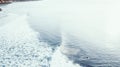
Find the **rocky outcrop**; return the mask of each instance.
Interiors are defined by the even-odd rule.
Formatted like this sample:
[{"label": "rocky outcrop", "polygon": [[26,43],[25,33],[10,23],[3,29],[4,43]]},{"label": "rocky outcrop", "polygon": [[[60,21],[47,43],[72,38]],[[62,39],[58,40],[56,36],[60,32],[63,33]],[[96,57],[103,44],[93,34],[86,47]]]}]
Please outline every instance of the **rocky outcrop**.
[{"label": "rocky outcrop", "polygon": [[12,2],[14,0],[0,0],[0,4],[7,4]]}]

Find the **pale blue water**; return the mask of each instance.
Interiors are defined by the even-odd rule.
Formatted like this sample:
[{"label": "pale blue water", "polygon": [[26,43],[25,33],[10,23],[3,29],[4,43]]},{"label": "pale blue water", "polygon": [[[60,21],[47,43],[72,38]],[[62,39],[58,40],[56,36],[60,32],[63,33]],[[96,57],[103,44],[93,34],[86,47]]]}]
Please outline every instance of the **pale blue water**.
[{"label": "pale blue water", "polygon": [[[113,36],[113,39],[110,39],[105,36],[103,31],[105,27],[101,27],[102,23],[103,22],[96,24],[98,23],[92,22],[88,24],[87,25],[87,21],[91,21],[94,19],[90,20],[91,17],[87,18],[86,23],[76,23],[80,21],[79,19],[79,15],[82,19],[81,15],[85,17],[85,16],[89,15],[90,17],[95,11],[91,12],[92,10],[87,13],[83,13],[79,11],[78,7],[70,7],[66,6],[65,7],[65,3],[60,2],[59,5],[53,4],[51,4],[55,1],[49,2],[51,1],[38,1],[34,2],[22,2],[14,3],[4,6],[5,7],[2,6],[3,11],[1,12],[0,13],[0,60],[0,67],[49,67],[53,66],[53,67],[57,66],[67,67],[67,65],[72,67],[76,67],[76,65],[76,63],[78,67],[84,66],[82,67],[119,67],[120,65],[120,56],[119,41],[118,43],[119,38],[114,38],[117,36]],[[99,14],[99,10],[97,14],[96,12],[92,17],[94,18],[94,17],[101,18],[95,15],[99,15],[100,16],[104,14]],[[111,42],[100,42],[103,40],[109,41]],[[64,59],[63,55],[64,56],[68,58],[68,60]],[[82,11],[86,10],[83,8],[81,8]],[[73,2],[77,4],[78,5],[79,2]],[[109,26],[113,25],[112,24],[107,26],[110,28]],[[93,7],[91,4],[89,7]],[[110,30],[106,33],[111,32]],[[76,10],[70,10],[72,9],[70,8],[74,9]],[[100,30],[98,31],[96,33],[96,30]],[[55,61],[59,63],[52,62]],[[103,8],[103,5],[100,7]],[[120,28],[118,27],[117,31]],[[62,61],[64,62],[60,62],[60,60]],[[116,32],[116,29],[115,31],[112,32]],[[56,49],[59,48],[60,46],[60,49]],[[87,8],[87,6],[84,7]],[[56,5],[57,7],[54,6]],[[95,8],[90,8],[93,9]],[[91,39],[89,38],[92,37]],[[101,39],[96,39],[99,38]],[[55,56],[54,54],[55,51]]]}]

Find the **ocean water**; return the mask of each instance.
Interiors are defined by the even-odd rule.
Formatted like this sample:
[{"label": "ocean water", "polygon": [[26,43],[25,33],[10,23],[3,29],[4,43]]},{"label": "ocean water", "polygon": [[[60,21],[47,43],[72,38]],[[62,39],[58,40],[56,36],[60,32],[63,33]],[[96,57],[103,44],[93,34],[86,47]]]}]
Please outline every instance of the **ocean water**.
[{"label": "ocean water", "polygon": [[[0,21],[0,58],[0,67],[54,67],[55,63],[52,63],[54,60],[55,59],[59,59],[57,60],[54,61],[59,63],[59,61],[64,60],[66,60],[60,56],[65,56],[60,52],[56,52],[56,50],[59,51],[57,48],[58,47],[61,45],[61,39],[60,26],[52,19],[55,22],[50,21],[49,23],[50,18],[47,19],[47,15],[42,15],[38,13],[36,15],[35,12],[31,8],[37,7],[36,10],[38,9],[39,4],[38,2],[34,2],[33,4],[37,4],[32,6],[27,5],[27,4],[31,4],[33,3],[31,2],[26,3],[28,2],[18,3],[9,4],[3,7],[2,5],[1,7],[3,11],[1,13],[0,11],[1,16]],[[72,62],[70,63],[65,62],[70,60],[67,60],[62,62],[63,65],[61,67],[71,66],[68,64],[74,65],[70,67],[77,67]],[[54,59],[53,60],[53,54],[55,55],[58,54],[62,54],[59,56],[55,56]],[[54,23],[58,26],[51,25],[49,24]],[[57,66],[60,66],[62,64],[57,64]],[[22,6],[24,5],[25,7]],[[36,17],[37,15],[37,19]],[[58,58],[60,58],[61,57],[61,59]],[[78,66],[80,65],[76,65]],[[30,10],[32,11],[29,11]],[[67,65],[64,65],[65,64]]]},{"label": "ocean water", "polygon": [[119,67],[120,65],[120,55],[120,48],[119,35],[120,33],[119,28],[120,30],[119,24],[120,26],[119,19],[119,4],[120,2],[118,0],[112,1],[114,0],[105,0],[97,1],[93,0],[89,1],[85,0],[86,1],[76,0],[75,1],[69,0],[58,0],[60,1],[54,0],[46,0],[42,1],[18,2],[3,6],[0,7],[4,10],[0,13],[0,54],[0,67]]}]

